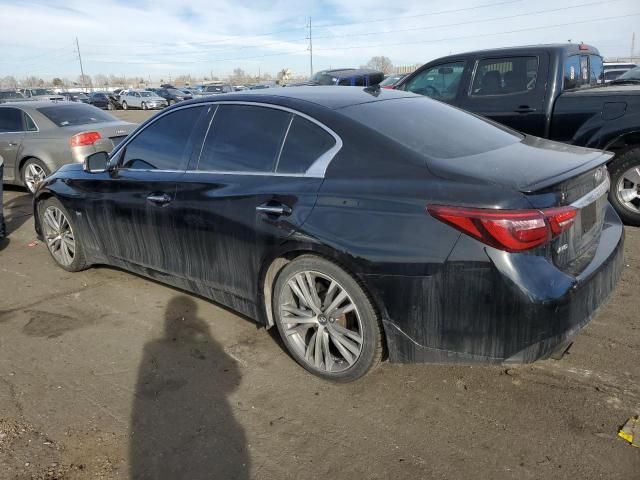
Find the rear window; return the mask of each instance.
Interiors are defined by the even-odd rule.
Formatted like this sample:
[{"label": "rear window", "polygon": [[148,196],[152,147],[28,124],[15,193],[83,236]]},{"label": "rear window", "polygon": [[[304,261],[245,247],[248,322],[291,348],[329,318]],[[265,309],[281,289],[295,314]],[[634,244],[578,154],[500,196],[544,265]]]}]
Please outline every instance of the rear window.
[{"label": "rear window", "polygon": [[60,127],[89,124],[105,122],[118,121],[115,117],[93,106],[79,104],[77,105],[58,105],[39,108],[38,111],[58,126]]},{"label": "rear window", "polygon": [[349,117],[375,130],[381,134],[427,157],[446,159],[474,155],[502,148],[521,141],[523,137],[515,132],[495,126],[487,121],[442,103],[423,97],[418,97],[366,103],[345,108],[340,111]]}]

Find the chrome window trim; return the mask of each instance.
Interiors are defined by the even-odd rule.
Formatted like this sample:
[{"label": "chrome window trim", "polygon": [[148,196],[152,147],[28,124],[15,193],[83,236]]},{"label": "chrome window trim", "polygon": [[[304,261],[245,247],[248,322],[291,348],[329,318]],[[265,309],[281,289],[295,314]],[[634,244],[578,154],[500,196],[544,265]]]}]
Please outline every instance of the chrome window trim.
[{"label": "chrome window trim", "polygon": [[[343,147],[343,143],[341,137],[328,127],[314,118],[306,114],[291,108],[279,105],[260,102],[226,100],[222,101],[214,101],[185,105],[173,108],[169,111],[162,112],[153,117],[151,121],[146,122],[131,134],[131,138],[126,141],[121,143],[111,152],[110,159],[113,159],[120,155],[122,150],[138,136],[143,131],[149,126],[167,115],[179,110],[190,108],[196,108],[204,106],[235,105],[257,106],[280,110],[297,115],[315,124],[327,132],[334,138],[335,142],[334,146],[317,158],[303,174],[293,174],[270,172],[215,171],[209,170],[205,171],[195,170],[186,170],[190,173],[209,173],[231,175],[264,175],[298,177],[307,177],[324,178],[326,170],[333,159]],[[158,171],[156,170],[136,170],[139,171]],[[185,172],[183,169],[178,172]],[[199,155],[198,164],[200,159]]]}]

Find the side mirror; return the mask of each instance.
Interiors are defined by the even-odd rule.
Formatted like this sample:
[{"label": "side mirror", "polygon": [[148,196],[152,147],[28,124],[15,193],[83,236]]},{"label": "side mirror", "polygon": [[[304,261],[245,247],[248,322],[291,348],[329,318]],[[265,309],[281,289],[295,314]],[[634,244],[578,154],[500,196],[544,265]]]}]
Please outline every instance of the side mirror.
[{"label": "side mirror", "polygon": [[438,73],[441,74],[452,74],[453,72],[453,68],[451,67],[441,67],[438,69]]},{"label": "side mirror", "polygon": [[101,173],[106,171],[109,161],[109,157],[107,152],[101,151],[92,154],[86,157],[84,163],[84,170],[89,173]]}]

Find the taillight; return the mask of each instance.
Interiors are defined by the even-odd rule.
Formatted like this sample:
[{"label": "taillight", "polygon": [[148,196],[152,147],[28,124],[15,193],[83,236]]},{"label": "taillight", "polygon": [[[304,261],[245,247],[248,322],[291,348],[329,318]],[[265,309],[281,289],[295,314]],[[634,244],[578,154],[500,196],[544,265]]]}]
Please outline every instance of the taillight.
[{"label": "taillight", "polygon": [[573,224],[577,211],[574,207],[562,207],[538,210],[501,210],[481,209],[435,205],[431,205],[426,208],[433,217],[448,224],[486,244],[499,249],[511,252],[517,252],[532,249],[543,245],[559,235]]},{"label": "taillight", "polygon": [[94,143],[102,138],[99,132],[83,132],[74,135],[71,137],[70,142],[71,146],[74,147],[93,145]]}]

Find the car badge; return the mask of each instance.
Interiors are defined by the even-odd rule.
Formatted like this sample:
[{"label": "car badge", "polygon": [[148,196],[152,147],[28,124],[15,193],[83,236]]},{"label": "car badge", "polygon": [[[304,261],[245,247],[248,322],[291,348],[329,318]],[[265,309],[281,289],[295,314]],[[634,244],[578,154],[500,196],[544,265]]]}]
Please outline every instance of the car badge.
[{"label": "car badge", "polygon": [[126,131],[124,130],[116,130],[116,134],[119,135],[125,135],[126,133]]}]

